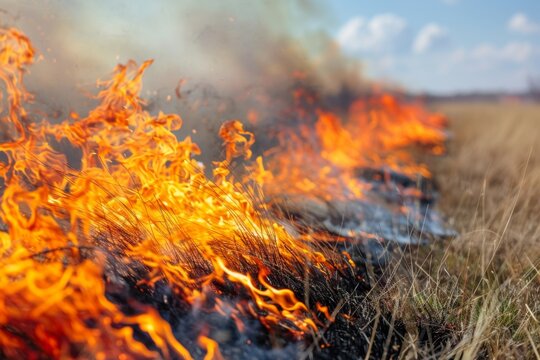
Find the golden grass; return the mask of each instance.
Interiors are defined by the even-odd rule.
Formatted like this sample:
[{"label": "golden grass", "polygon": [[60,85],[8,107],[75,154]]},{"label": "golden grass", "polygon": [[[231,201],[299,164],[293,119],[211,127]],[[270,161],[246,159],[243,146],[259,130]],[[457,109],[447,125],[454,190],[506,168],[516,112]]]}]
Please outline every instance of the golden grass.
[{"label": "golden grass", "polygon": [[440,208],[449,218],[462,235],[453,243],[455,247],[473,247],[480,251],[481,256],[478,260],[484,273],[494,266],[499,267],[507,265],[509,270],[521,270],[540,257],[540,105],[526,104],[453,104],[439,106],[438,110],[449,116],[453,139],[449,144],[449,155],[441,161],[435,160],[433,167],[441,188]]},{"label": "golden grass", "polygon": [[[485,358],[540,358],[540,105],[524,104],[490,104],[438,104],[436,110],[448,115],[453,136],[449,144],[449,154],[443,158],[434,159],[432,166],[441,191],[439,207],[460,235],[456,239],[432,244],[429,248],[416,248],[404,252],[397,267],[392,269],[393,279],[379,294],[394,308],[399,308],[395,315],[403,317],[411,334],[402,353],[402,358],[455,358],[462,359]],[[431,329],[423,338],[423,344],[418,344],[422,334],[418,324]]]}]

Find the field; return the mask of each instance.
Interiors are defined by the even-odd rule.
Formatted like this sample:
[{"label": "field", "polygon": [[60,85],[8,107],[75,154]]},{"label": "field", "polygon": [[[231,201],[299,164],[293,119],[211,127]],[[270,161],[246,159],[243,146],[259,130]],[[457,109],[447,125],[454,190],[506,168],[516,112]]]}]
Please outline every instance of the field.
[{"label": "field", "polygon": [[437,110],[447,115],[452,136],[447,154],[443,158],[429,159],[441,192],[439,207],[448,220],[460,234],[456,239],[433,243],[429,248],[404,249],[395,267],[390,270],[390,280],[373,295],[392,310],[395,317],[405,319],[407,328],[411,334],[402,353],[403,358],[540,358],[540,106],[531,104],[451,103],[432,106]]}]

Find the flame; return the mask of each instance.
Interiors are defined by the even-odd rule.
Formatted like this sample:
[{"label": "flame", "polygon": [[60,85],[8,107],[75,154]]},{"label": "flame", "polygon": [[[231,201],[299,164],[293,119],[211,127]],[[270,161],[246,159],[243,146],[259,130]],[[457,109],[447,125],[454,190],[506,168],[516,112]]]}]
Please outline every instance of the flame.
[{"label": "flame", "polygon": [[[0,321],[2,328],[0,332],[0,345],[6,356],[16,358],[22,354],[28,358],[38,358],[41,352],[55,358],[75,357],[93,354],[98,358],[125,356],[151,358],[158,356],[157,352],[148,349],[133,337],[133,331],[130,325],[137,325],[147,333],[156,344],[166,344],[184,358],[190,358],[189,353],[174,337],[168,323],[164,321],[154,309],[146,307],[143,314],[132,316],[123,315],[104,295],[105,291],[101,270],[95,263],[86,260],[76,265],[65,266],[57,262],[46,263],[38,261],[24,249],[20,248],[13,254],[1,260],[0,283],[2,287],[0,294]],[[169,351],[166,346],[161,346],[163,353],[166,357]]]},{"label": "flame", "polygon": [[408,174],[418,173],[429,178],[430,173],[424,165],[415,164],[407,151],[401,151],[412,145],[417,144],[428,147],[436,154],[442,153],[446,136],[444,131],[445,121],[441,115],[427,113],[420,105],[399,103],[393,96],[386,94],[366,100],[358,100],[353,103],[349,112],[349,121],[345,127],[335,115],[327,113],[321,113],[316,125],[316,131],[322,143],[322,157],[342,168],[352,168],[366,166],[386,166],[392,169]]},{"label": "flame", "polygon": [[223,357],[220,352],[218,344],[213,340],[205,336],[200,336],[198,340],[199,344],[207,349],[207,353],[205,357],[204,356],[204,360],[223,360]]},{"label": "flame", "polygon": [[[308,236],[295,237],[271,215],[262,190],[271,195],[285,193],[315,196],[323,199],[363,197],[370,186],[355,175],[358,168],[383,166],[409,174],[431,175],[425,166],[414,162],[407,148],[415,144],[430,147],[435,154],[444,151],[444,118],[425,112],[419,105],[401,104],[388,94],[354,102],[345,118],[325,109],[317,109],[314,125],[307,120],[312,113],[299,106],[296,113],[301,123],[278,134],[279,147],[252,161],[255,137],[238,119],[225,122],[218,131],[224,145],[224,160],[213,162],[209,177],[204,166],[194,158],[202,152],[189,136],[180,140],[174,133],[183,127],[180,115],[148,112],[141,94],[143,74],[152,63],[151,59],[139,65],[132,61],[116,66],[111,79],[98,82],[97,106],[86,115],[73,112],[60,124],[36,120],[36,115],[26,110],[32,98],[23,86],[23,77],[37,55],[28,38],[16,29],[0,30],[0,79],[6,91],[1,94],[0,188],[0,242],[0,348],[8,358],[58,358],[189,358],[223,359],[218,340],[204,323],[194,330],[194,338],[181,337],[160,312],[144,301],[144,291],[155,292],[165,283],[177,301],[193,314],[215,313],[230,317],[239,332],[246,332],[246,319],[255,319],[270,333],[284,334],[295,342],[317,337],[322,324],[335,321],[327,305],[317,302],[313,310],[288,279],[304,279],[310,270],[329,282],[355,265],[349,254],[334,254],[313,245]],[[314,107],[318,100],[301,88],[293,93],[295,102]],[[69,143],[73,150],[68,156],[58,150],[58,143]],[[117,299],[123,292],[136,291],[137,295],[122,301]],[[255,109],[247,115],[252,124],[261,121]],[[280,272],[282,280],[276,282],[275,271]],[[293,76],[305,78],[300,71]]]},{"label": "flame", "polygon": [[[203,166],[192,157],[201,151],[189,136],[180,141],[172,132],[181,129],[182,120],[178,115],[148,113],[140,96],[143,74],[153,61],[146,61],[139,66],[133,61],[116,67],[111,79],[99,82],[98,105],[86,116],[74,113],[60,125],[46,122],[29,124],[24,105],[30,98],[22,86],[23,74],[36,55],[28,38],[15,29],[0,32],[0,77],[9,96],[2,109],[2,125],[12,126],[11,136],[0,147],[7,160],[2,162],[0,174],[4,183],[0,200],[0,218],[8,230],[1,233],[0,263],[0,344],[8,357],[28,356],[73,357],[84,355],[98,358],[176,356],[188,359],[192,356],[159,313],[149,306],[137,304],[135,314],[128,314],[106,296],[108,289],[106,279],[112,276],[136,277],[139,286],[152,286],[165,280],[182,300],[202,311],[223,311],[225,305],[220,305],[220,284],[234,287],[237,293],[245,293],[249,300],[232,301],[234,314],[251,314],[270,330],[279,326],[296,338],[302,338],[317,331],[319,319],[290,289],[274,287],[269,279],[271,267],[279,267],[300,278],[301,263],[309,262],[323,274],[331,274],[333,268],[323,254],[295,240],[283,227],[261,213],[251,194],[250,183],[262,183],[269,177],[260,158],[245,168],[254,170],[251,178],[236,182],[229,172],[229,166],[236,158],[249,159],[255,138],[239,121],[226,122],[219,131],[225,145],[225,160],[214,163],[213,179],[206,176]],[[217,342],[201,331],[196,344],[211,358],[221,358]],[[61,141],[68,141],[80,154],[76,165],[54,147]],[[145,332],[153,344],[150,348],[134,338],[134,330]],[[235,316],[239,329],[243,326],[241,316]],[[135,271],[136,265],[147,269],[140,274]],[[112,264],[122,270],[112,271]]]},{"label": "flame", "polygon": [[[23,77],[26,66],[32,64],[35,56],[35,52],[28,38],[22,33],[15,29],[0,29],[0,42],[2,45],[0,52],[0,79],[5,85],[8,97],[8,104],[7,115],[4,107],[0,108],[2,115],[0,124],[0,128],[8,139],[14,140],[16,139],[10,138],[16,131],[21,138],[17,140],[21,142],[25,140],[25,129],[24,118],[26,114],[22,105],[23,102],[29,100],[31,97],[22,84]],[[3,94],[0,94],[0,101],[3,101]]]},{"label": "flame", "polygon": [[[426,165],[414,161],[409,148],[422,145],[436,155],[444,153],[444,143],[447,137],[445,130],[446,120],[442,115],[427,112],[420,104],[410,104],[399,102],[390,94],[375,95],[355,100],[344,118],[329,110],[315,109],[317,116],[315,123],[311,126],[304,102],[311,106],[315,101],[311,95],[306,95],[306,90],[298,90],[293,93],[297,107],[294,112],[301,123],[294,127],[287,127],[278,133],[279,146],[266,152],[270,159],[269,168],[274,176],[273,181],[267,181],[265,189],[268,194],[299,194],[318,197],[326,200],[343,198],[348,199],[363,198],[370,187],[356,176],[358,169],[371,167],[391,170],[414,177],[418,175],[428,178],[432,176]],[[314,126],[316,136],[312,136]]]}]

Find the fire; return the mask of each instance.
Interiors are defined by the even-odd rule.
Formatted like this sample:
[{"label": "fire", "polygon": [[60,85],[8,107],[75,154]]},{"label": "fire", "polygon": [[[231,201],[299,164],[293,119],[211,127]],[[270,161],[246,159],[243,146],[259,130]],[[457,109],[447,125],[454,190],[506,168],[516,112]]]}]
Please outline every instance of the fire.
[{"label": "fire", "polygon": [[[52,357],[76,357],[92,355],[98,357],[119,357],[127,355],[154,358],[157,353],[148,349],[135,339],[131,325],[137,325],[147,332],[156,344],[169,344],[173,350],[185,358],[189,358],[189,353],[173,336],[170,326],[151,307],[141,308],[142,314],[130,316],[125,315],[104,296],[105,292],[102,271],[98,265],[87,260],[82,261],[76,265],[65,266],[58,262],[45,262],[35,260],[40,254],[29,255],[25,249],[18,249],[8,257],[4,254],[1,265],[0,282],[3,287],[0,293],[0,307],[2,330],[0,334],[0,345],[6,356],[16,358],[23,354],[31,358],[38,356],[38,350]],[[165,355],[169,350],[164,345]],[[29,344],[33,344],[33,348],[29,348]]]},{"label": "fire", "polygon": [[[25,127],[22,121],[26,114],[21,106],[22,102],[30,99],[30,95],[26,91],[22,84],[22,79],[25,67],[33,63],[35,52],[28,38],[16,29],[0,29],[0,42],[2,46],[0,53],[0,79],[5,85],[7,91],[9,105],[8,109],[0,108],[3,114],[1,126],[5,136],[9,136],[16,132],[21,136],[20,141],[24,141]],[[0,100],[3,100],[3,94],[0,94]]]},{"label": "fire", "polygon": [[440,115],[427,113],[420,105],[400,104],[392,95],[383,95],[366,100],[358,100],[353,103],[349,111],[349,121],[347,126],[342,125],[339,119],[331,114],[321,113],[316,125],[316,130],[321,140],[322,146],[322,157],[342,168],[349,168],[371,166],[386,166],[392,169],[409,174],[419,173],[424,176],[430,176],[428,169],[422,165],[415,165],[408,152],[402,150],[412,145],[417,144],[428,147],[436,154],[443,153],[446,136],[444,129],[445,119]]},{"label": "fire", "polygon": [[[153,61],[117,65],[110,80],[98,82],[97,106],[86,115],[73,112],[60,124],[36,120],[36,115],[26,110],[32,97],[24,90],[23,77],[37,55],[28,38],[15,29],[0,30],[0,79],[5,86],[0,121],[4,136],[0,145],[0,225],[6,229],[0,233],[0,347],[6,357],[100,358],[223,358],[222,340],[210,325],[215,314],[229,320],[237,333],[247,334],[245,344],[252,344],[248,329],[254,321],[268,331],[292,342],[317,341],[323,324],[352,319],[352,315],[333,313],[333,304],[320,303],[318,293],[310,301],[306,287],[319,288],[304,281],[312,276],[324,283],[357,281],[354,262],[348,253],[333,252],[313,243],[313,238],[290,230],[284,217],[277,220],[263,194],[299,194],[326,199],[346,198],[363,199],[372,185],[357,177],[358,168],[383,167],[409,174],[431,175],[425,166],[414,162],[406,149],[417,143],[431,148],[434,153],[443,152],[444,120],[415,105],[403,105],[387,94],[354,102],[345,121],[331,111],[317,108],[315,124],[306,120],[313,111],[297,109],[301,123],[278,134],[280,146],[268,152],[268,165],[260,156],[252,160],[255,137],[238,119],[223,123],[219,133],[225,147],[225,159],[213,163],[209,172],[195,157],[202,152],[189,136],[180,140],[174,133],[182,128],[182,118],[176,114],[149,113],[140,95],[143,75]],[[294,93],[295,99],[315,107],[316,99],[299,90]],[[59,143],[68,143],[73,150],[67,155],[58,150]],[[253,124],[261,121],[254,109],[248,117]],[[233,162],[238,171],[231,172]]]},{"label": "fire", "polygon": [[[384,94],[356,100],[350,107],[345,122],[335,112],[316,108],[317,117],[313,126],[306,119],[296,128],[286,128],[278,134],[280,146],[267,152],[271,158],[270,169],[276,177],[276,181],[268,184],[266,190],[273,194],[286,193],[314,195],[324,199],[347,198],[362,198],[369,186],[358,179],[355,172],[362,168],[382,168],[402,173],[413,177],[419,175],[427,178],[432,177],[427,166],[415,162],[410,152],[410,147],[419,145],[428,149],[434,154],[439,155],[444,152],[444,143],[447,137],[445,130],[446,121],[443,116],[426,112],[421,105],[400,103],[392,95]],[[306,110],[301,106],[295,110],[300,119],[305,118]],[[295,93],[295,97],[307,97],[306,103],[313,104],[313,99],[309,96]],[[279,184],[293,184],[286,189]],[[316,137],[312,135],[314,126]]]},{"label": "fire", "polygon": [[264,184],[264,189],[277,213],[284,219],[294,218],[293,225],[303,240],[330,242],[342,241],[355,243],[375,240],[381,244],[387,240],[403,243],[418,243],[424,241],[422,233],[442,237],[452,236],[452,230],[445,227],[436,213],[429,210],[434,200],[431,173],[426,165],[416,161],[413,154],[419,147],[435,155],[444,154],[446,137],[446,119],[441,115],[428,112],[420,104],[400,101],[393,95],[382,93],[361,97],[353,101],[346,112],[329,106],[325,107],[306,86],[293,91],[294,108],[286,115],[297,120],[293,126],[283,125],[277,133],[278,145],[265,153],[268,160],[268,168],[272,175]]},{"label": "fire", "polygon": [[[0,309],[0,344],[9,357],[24,354],[70,357],[86,354],[100,358],[113,355],[153,358],[158,353],[167,358],[171,353],[190,359],[190,353],[174,335],[168,323],[152,308],[143,304],[130,304],[135,314],[128,315],[107,296],[112,277],[134,278],[141,286],[153,287],[164,280],[176,295],[195,308],[208,312],[217,311],[224,287],[245,294],[246,299],[230,300],[235,314],[251,314],[269,329],[279,327],[298,339],[317,331],[318,317],[289,290],[274,287],[268,279],[273,267],[282,267],[293,276],[300,277],[299,264],[309,260],[322,275],[334,271],[324,255],[296,241],[282,226],[263,216],[245,188],[249,179],[241,185],[230,176],[228,166],[237,156],[249,160],[254,137],[237,121],[225,123],[220,132],[226,147],[225,161],[214,163],[214,181],[206,176],[203,165],[192,158],[201,151],[188,136],[181,141],[172,133],[183,125],[180,116],[160,113],[153,115],[144,110],[144,101],[139,97],[143,73],[152,63],[118,65],[111,79],[97,84],[103,89],[98,94],[99,105],[86,116],[71,114],[70,119],[55,125],[45,121],[30,126],[24,100],[30,99],[22,87],[24,70],[32,63],[34,51],[28,39],[16,30],[2,31],[1,76],[9,96],[2,123],[15,128],[11,139],[1,144],[0,148],[7,160],[2,163],[3,188],[0,217],[8,231],[2,235]],[[55,144],[66,140],[80,152],[79,166],[73,166],[65,155],[55,150]],[[207,352],[207,358],[220,358],[217,342],[201,331],[197,344]],[[153,345],[149,348],[133,337],[136,328],[148,335]],[[253,165],[259,169],[254,181],[265,174],[261,159]],[[241,331],[243,318],[236,316]]]}]

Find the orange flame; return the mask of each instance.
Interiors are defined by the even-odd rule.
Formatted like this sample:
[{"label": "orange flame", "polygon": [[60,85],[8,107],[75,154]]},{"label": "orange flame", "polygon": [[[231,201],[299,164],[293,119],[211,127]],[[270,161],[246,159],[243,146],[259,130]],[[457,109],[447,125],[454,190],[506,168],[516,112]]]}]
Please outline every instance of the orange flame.
[{"label": "orange flame", "polygon": [[[97,95],[98,105],[86,116],[72,112],[62,124],[36,123],[24,107],[32,99],[23,87],[23,75],[36,56],[29,39],[15,29],[0,30],[0,77],[8,99],[2,97],[0,125],[6,138],[0,139],[0,223],[7,229],[0,232],[0,346],[7,357],[46,357],[191,358],[193,346],[209,358],[223,358],[217,341],[203,329],[194,339],[177,339],[170,326],[152,306],[136,303],[134,312],[127,312],[106,294],[115,277],[136,279],[136,286],[154,288],[161,280],[169,284],[175,294],[195,310],[229,314],[240,332],[245,330],[244,316],[254,317],[270,331],[276,328],[299,340],[315,335],[323,321],[335,321],[327,306],[317,303],[314,311],[290,288],[274,285],[272,273],[277,268],[291,278],[304,278],[305,263],[326,279],[332,279],[338,267],[355,267],[348,255],[343,264],[294,237],[282,225],[266,214],[266,204],[255,201],[262,185],[269,194],[296,193],[328,199],[337,197],[362,198],[367,185],[356,178],[354,171],[361,167],[382,165],[410,174],[430,175],[426,167],[413,161],[406,148],[416,144],[431,147],[434,153],[443,152],[444,118],[425,112],[420,106],[400,104],[388,94],[353,103],[346,122],[330,111],[318,110],[314,136],[307,120],[294,129],[279,134],[281,146],[271,150],[270,172],[259,157],[251,161],[254,136],[237,120],[225,122],[219,132],[225,146],[225,160],[213,162],[212,177],[206,176],[204,166],[193,158],[202,152],[189,136],[180,141],[173,132],[182,128],[182,120],[177,114],[149,114],[140,95],[143,73],[153,63],[150,59],[139,66],[133,61],[116,67],[111,79],[97,83],[102,89]],[[59,141],[68,141],[78,154],[69,159],[56,149]],[[295,100],[314,107],[315,98],[300,90],[294,93]],[[236,180],[229,169],[234,162],[243,163],[244,176]],[[225,301],[224,287],[231,287],[241,300]],[[142,331],[153,343],[146,345],[136,339],[135,331]],[[299,118],[306,119],[308,114],[299,110]]]},{"label": "orange flame", "polygon": [[[355,176],[355,170],[365,167],[378,167],[390,169],[408,175],[430,177],[431,175],[427,167],[414,161],[410,153],[410,147],[419,145],[428,148],[436,155],[443,153],[446,136],[444,129],[447,121],[441,115],[428,113],[420,105],[399,103],[392,95],[385,94],[356,100],[350,108],[345,122],[336,114],[326,110],[317,110],[318,117],[314,125],[317,137],[313,137],[311,127],[305,119],[305,108],[298,109],[298,118],[303,119],[298,127],[285,129],[278,134],[279,146],[267,152],[270,158],[270,169],[275,179],[265,187],[266,192],[272,194],[299,194],[316,196],[323,199],[354,198],[362,198],[368,186]],[[302,97],[301,91],[294,96]]]},{"label": "orange flame", "polygon": [[[28,115],[21,106],[29,97],[22,86],[22,74],[35,57],[29,39],[16,30],[0,31],[0,77],[9,95],[7,115],[2,118],[2,124],[14,125],[14,136],[0,144],[0,150],[7,156],[0,173],[5,185],[0,200],[0,217],[8,232],[0,232],[1,245],[0,254],[0,344],[8,356],[43,353],[53,357],[76,357],[84,353],[98,358],[127,356],[154,358],[158,354],[133,338],[133,326],[138,327],[150,337],[161,355],[167,358],[173,352],[187,360],[191,355],[175,337],[167,323],[150,307],[140,307],[138,315],[126,315],[105,296],[106,260],[99,261],[101,251],[112,256],[115,264],[141,263],[149,270],[149,276],[141,281],[152,287],[160,278],[168,281],[177,293],[194,306],[220,293],[212,284],[228,282],[243,287],[252,300],[235,304],[239,314],[251,313],[269,328],[283,325],[285,320],[294,324],[291,334],[300,338],[317,331],[317,316],[288,289],[276,289],[267,279],[270,265],[283,267],[294,273],[294,264],[313,263],[324,275],[332,269],[324,256],[292,238],[282,226],[261,215],[247,192],[229,176],[228,166],[237,157],[250,158],[254,137],[237,121],[225,123],[219,131],[226,145],[225,161],[215,163],[214,180],[207,178],[200,163],[192,158],[201,151],[188,137],[179,141],[172,131],[180,129],[182,122],[180,116],[160,113],[154,116],[144,110],[144,102],[139,96],[144,72],[153,61],[147,61],[138,67],[133,61],[116,67],[112,79],[97,83],[104,88],[97,96],[100,104],[85,117],[73,112],[68,120],[56,125],[45,122],[31,126],[25,123]],[[55,150],[55,142],[65,139],[81,153],[78,168],[71,167],[65,155]],[[207,358],[221,357],[217,342],[201,334],[197,342],[207,353]],[[257,159],[253,180],[261,184],[267,177],[261,159]],[[257,256],[268,253],[266,266]],[[280,264],[272,264],[270,259],[279,259]],[[253,280],[251,273],[257,274],[258,281]],[[211,307],[217,312],[219,302]],[[33,351],[27,340],[37,347]]]}]

